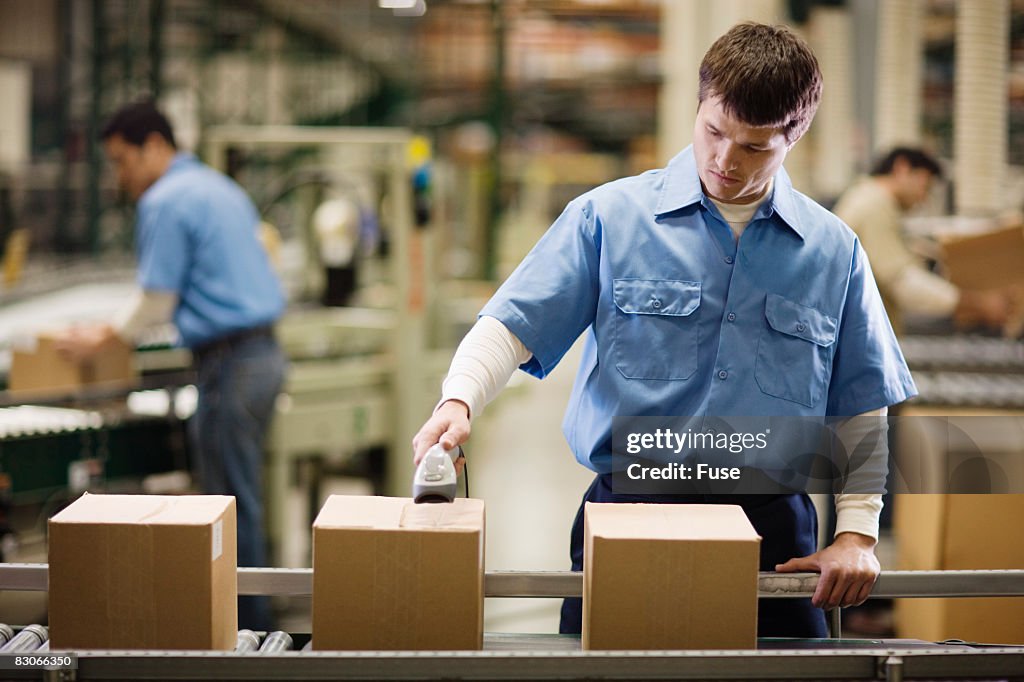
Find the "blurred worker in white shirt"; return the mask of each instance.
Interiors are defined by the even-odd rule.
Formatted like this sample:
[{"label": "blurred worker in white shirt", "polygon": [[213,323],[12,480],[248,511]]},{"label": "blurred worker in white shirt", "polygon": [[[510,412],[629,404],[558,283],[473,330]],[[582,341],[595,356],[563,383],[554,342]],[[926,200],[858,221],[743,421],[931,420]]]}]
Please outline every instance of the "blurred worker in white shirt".
[{"label": "blurred worker in white shirt", "polygon": [[922,149],[897,146],[878,161],[868,177],[862,179],[840,197],[832,211],[856,232],[866,252],[894,328],[900,333],[903,314],[940,318],[951,318],[958,327],[969,328],[981,326],[1000,331],[1010,315],[1011,303],[1008,293],[1001,290],[976,291],[961,289],[925,267],[923,260],[909,250],[901,233],[904,215],[924,202],[934,182],[941,179],[942,171],[937,161]]}]

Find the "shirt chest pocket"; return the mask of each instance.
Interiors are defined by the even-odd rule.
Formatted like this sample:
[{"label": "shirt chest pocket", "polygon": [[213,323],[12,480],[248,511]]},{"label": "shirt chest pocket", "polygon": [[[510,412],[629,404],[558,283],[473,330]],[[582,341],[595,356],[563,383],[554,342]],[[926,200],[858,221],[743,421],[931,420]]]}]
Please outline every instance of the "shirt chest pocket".
[{"label": "shirt chest pocket", "polygon": [[764,393],[810,407],[815,406],[822,398],[828,383],[838,326],[838,320],[816,309],[794,302],[776,294],[768,294],[765,303],[766,326],[762,329],[758,343],[755,370],[755,380]]},{"label": "shirt chest pocket", "polygon": [[698,313],[701,297],[701,282],[676,280],[614,279],[613,284],[614,311],[612,355],[616,368],[624,377],[632,379],[667,380],[687,379],[696,371],[698,344]]}]

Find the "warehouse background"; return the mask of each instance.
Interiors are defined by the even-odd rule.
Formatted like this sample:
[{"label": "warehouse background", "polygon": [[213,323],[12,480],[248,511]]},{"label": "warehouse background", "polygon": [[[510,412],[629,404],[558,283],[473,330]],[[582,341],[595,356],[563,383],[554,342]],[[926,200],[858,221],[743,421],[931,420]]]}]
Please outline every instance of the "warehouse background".
[{"label": "warehouse background", "polygon": [[[409,3],[362,0],[76,0],[0,1],[0,244],[3,248],[0,341],[8,356],[23,335],[59,323],[105,318],[131,287],[134,212],[119,196],[96,135],[104,119],[125,101],[155,96],[176,126],[180,143],[237,177],[279,235],[276,255],[292,306],[280,331],[294,363],[290,385],[280,401],[268,468],[277,565],[309,566],[308,524],[325,495],[338,491],[406,494],[411,473],[407,443],[434,403],[450,354],[491,290],[514,267],[570,198],[602,182],[658,166],[689,142],[696,108],[696,66],[712,39],[743,18],[788,23],[805,35],[821,61],[826,83],[823,104],[809,133],[785,164],[799,189],[829,206],[879,152],[897,143],[924,145],[942,157],[948,176],[913,223],[917,235],[1014,223],[1024,203],[1024,0],[715,0],[417,0]],[[188,490],[188,454],[182,429],[195,401],[169,332],[155,334],[142,361],[143,376],[165,376],[163,383],[114,404],[53,404],[29,413],[9,399],[0,434],[0,500],[5,561],[45,561],[45,519],[84,490]],[[488,502],[487,569],[557,570],[567,568],[567,531],[589,476],[573,459],[558,428],[575,366],[575,350],[543,384],[521,376],[478,420],[469,446],[472,493]],[[551,631],[558,603],[509,600],[488,605],[486,630]],[[1019,380],[962,396],[939,379],[931,403],[1011,415],[1024,406]],[[419,166],[429,167],[429,186],[416,196],[429,228],[419,231],[388,183]],[[271,147],[255,141],[261,134],[286,138],[289,126],[357,129],[347,141],[309,140]],[[420,137],[405,161],[380,151],[374,129],[401,127]],[[44,612],[38,596],[4,593],[1,608]],[[332,237],[359,243],[350,262],[325,261]],[[326,267],[353,267],[353,291],[332,291]],[[317,227],[316,211],[331,200],[349,208],[335,224]],[[992,351],[1009,355],[995,375],[1020,364],[1019,340]],[[300,626],[309,619],[302,603],[280,603],[280,612]],[[883,569],[896,567],[895,545],[882,547]]]}]

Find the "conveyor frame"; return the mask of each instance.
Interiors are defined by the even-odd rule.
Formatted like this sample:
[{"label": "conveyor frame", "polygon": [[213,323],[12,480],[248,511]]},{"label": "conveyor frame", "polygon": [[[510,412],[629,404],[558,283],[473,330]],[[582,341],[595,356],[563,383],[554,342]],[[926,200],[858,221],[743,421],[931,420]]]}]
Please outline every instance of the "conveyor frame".
[{"label": "conveyor frame", "polygon": [[[945,570],[941,571],[882,571],[869,598],[970,597],[1024,597],[1024,570]],[[582,593],[582,573],[567,571],[488,571],[485,576],[485,597],[518,598],[549,598],[580,597]],[[313,572],[311,568],[242,568],[238,568],[238,592],[242,595],[308,596],[312,594]],[[815,573],[790,573],[760,572],[759,577],[759,598],[805,598],[813,595],[819,576]],[[46,591],[49,565],[39,563],[0,563],[0,590]]]},{"label": "conveyor frame", "polygon": [[71,682],[90,680],[291,680],[531,680],[819,680],[880,680],[991,679],[1024,674],[1024,648],[977,649],[963,645],[915,649],[915,641],[905,645],[851,650],[793,649],[714,651],[537,651],[533,650],[428,652],[285,652],[270,656],[256,656],[223,652],[199,652],[92,651],[79,653],[77,671],[16,671],[10,679],[38,679]]}]

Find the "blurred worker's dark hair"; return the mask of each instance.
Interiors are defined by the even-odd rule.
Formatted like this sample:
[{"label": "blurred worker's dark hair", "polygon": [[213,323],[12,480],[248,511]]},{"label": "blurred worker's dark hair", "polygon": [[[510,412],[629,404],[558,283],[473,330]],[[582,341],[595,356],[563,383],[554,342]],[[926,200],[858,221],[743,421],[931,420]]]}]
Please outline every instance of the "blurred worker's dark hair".
[{"label": "blurred worker's dark hair", "polygon": [[128,144],[141,147],[150,134],[157,133],[167,141],[172,147],[177,148],[172,129],[166,117],[159,111],[151,100],[144,100],[123,106],[107,121],[101,132],[101,139],[106,140],[115,135],[120,135]]},{"label": "blurred worker's dark hair", "polygon": [[715,41],[704,56],[699,71],[699,103],[710,97],[719,96],[726,111],[747,125],[782,128],[788,142],[793,143],[806,132],[820,103],[822,90],[822,75],[816,58],[805,41],[786,26],[745,22],[736,25]]},{"label": "blurred worker's dark hair", "polygon": [[887,175],[891,173],[898,159],[902,159],[909,164],[912,169],[927,169],[937,180],[943,177],[942,169],[937,160],[931,155],[920,148],[910,147],[895,147],[877,161],[869,174],[873,176]]}]

